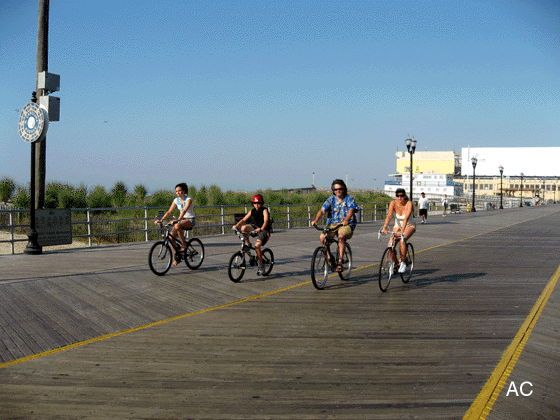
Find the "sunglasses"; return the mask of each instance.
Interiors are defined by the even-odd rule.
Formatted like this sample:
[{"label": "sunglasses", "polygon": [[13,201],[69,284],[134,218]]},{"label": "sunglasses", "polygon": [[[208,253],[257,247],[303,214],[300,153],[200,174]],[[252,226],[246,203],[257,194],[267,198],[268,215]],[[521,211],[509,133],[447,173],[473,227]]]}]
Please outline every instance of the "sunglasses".
[{"label": "sunglasses", "polygon": [[337,188],[333,189],[333,191],[342,191],[345,189],[341,188]]},{"label": "sunglasses", "polygon": [[399,194],[395,196],[398,198],[406,197],[404,196],[406,195]]}]

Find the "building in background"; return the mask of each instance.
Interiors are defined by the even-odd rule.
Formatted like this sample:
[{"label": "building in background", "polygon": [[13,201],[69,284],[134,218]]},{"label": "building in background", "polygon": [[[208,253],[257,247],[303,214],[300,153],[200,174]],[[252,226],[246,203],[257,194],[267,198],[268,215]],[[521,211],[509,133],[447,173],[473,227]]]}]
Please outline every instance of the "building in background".
[{"label": "building in background", "polygon": [[[472,196],[473,169],[471,159],[477,157],[475,194],[480,197],[499,197],[501,190],[505,198],[512,198],[528,200],[540,199],[554,201],[560,200],[560,172],[557,168],[560,161],[560,147],[500,147],[475,148],[465,147],[458,153],[447,151],[429,152],[416,151],[413,156],[413,193],[416,198],[423,190],[430,199],[437,199],[446,194],[450,197]],[[410,154],[406,152],[396,152],[396,173],[389,176],[396,178],[385,183],[384,192],[392,197],[397,188],[404,188],[408,193],[410,189]],[[499,166],[504,167],[502,179],[500,177]],[[523,182],[520,181],[523,173]]]},{"label": "building in background", "polygon": [[455,183],[462,184],[465,194],[472,195],[472,183],[473,169],[471,160],[474,156],[478,159],[475,171],[476,179],[475,193],[479,196],[500,196],[500,175],[499,166],[503,167],[502,181],[504,198],[520,198],[523,193],[523,200],[531,200],[537,198],[554,201],[560,200],[560,175],[558,167],[560,160],[560,147],[497,147],[475,148],[462,148],[461,157],[461,175],[455,178]]},{"label": "building in background", "polygon": [[[451,151],[437,151],[433,152],[421,151],[416,151],[413,155],[413,198],[418,198],[421,192],[425,192],[428,199],[436,199],[447,195],[450,197],[463,195],[463,183],[454,183],[454,177],[460,174],[460,162],[459,155]],[[384,192],[389,195],[393,196],[397,188],[404,188],[409,194],[410,190],[410,154],[407,152],[396,152],[396,173],[391,175],[396,180],[386,182]]]}]

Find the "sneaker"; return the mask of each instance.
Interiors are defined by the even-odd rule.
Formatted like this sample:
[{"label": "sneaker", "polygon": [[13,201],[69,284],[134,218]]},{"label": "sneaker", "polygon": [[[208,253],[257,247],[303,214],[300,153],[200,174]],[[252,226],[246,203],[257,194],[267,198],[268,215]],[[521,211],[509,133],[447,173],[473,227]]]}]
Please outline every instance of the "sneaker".
[{"label": "sneaker", "polygon": [[426,222],[422,221],[421,220],[421,224],[424,224]]},{"label": "sneaker", "polygon": [[405,273],[407,268],[407,264],[403,261],[404,262],[401,262],[398,272],[401,273]]},{"label": "sneaker", "polygon": [[258,266],[257,275],[259,275],[257,276],[264,275],[264,265],[260,265]]}]

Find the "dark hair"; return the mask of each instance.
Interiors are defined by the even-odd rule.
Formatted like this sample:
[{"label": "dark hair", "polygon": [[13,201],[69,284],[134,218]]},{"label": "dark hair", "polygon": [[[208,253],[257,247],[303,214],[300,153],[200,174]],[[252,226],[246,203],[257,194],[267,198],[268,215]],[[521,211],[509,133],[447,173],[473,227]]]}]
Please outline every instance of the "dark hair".
[{"label": "dark hair", "polygon": [[336,184],[341,185],[343,189],[344,195],[347,195],[347,187],[344,181],[340,179],[334,179],[331,185],[331,189],[333,192],[334,194],[334,187]]},{"label": "dark hair", "polygon": [[395,195],[402,194],[404,194],[404,196],[408,201],[408,197],[404,188],[397,188],[395,192]]},{"label": "dark hair", "polygon": [[178,186],[179,187],[186,193],[184,194],[188,194],[188,185],[185,183],[180,183],[175,186],[175,190]]}]

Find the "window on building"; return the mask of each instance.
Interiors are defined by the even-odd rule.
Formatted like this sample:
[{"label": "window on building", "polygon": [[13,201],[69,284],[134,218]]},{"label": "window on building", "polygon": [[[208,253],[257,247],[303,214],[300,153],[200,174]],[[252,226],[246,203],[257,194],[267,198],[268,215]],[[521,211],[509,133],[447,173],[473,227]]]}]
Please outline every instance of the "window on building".
[{"label": "window on building", "polygon": [[550,191],[551,190],[551,186],[549,185],[546,186],[547,191]]}]

